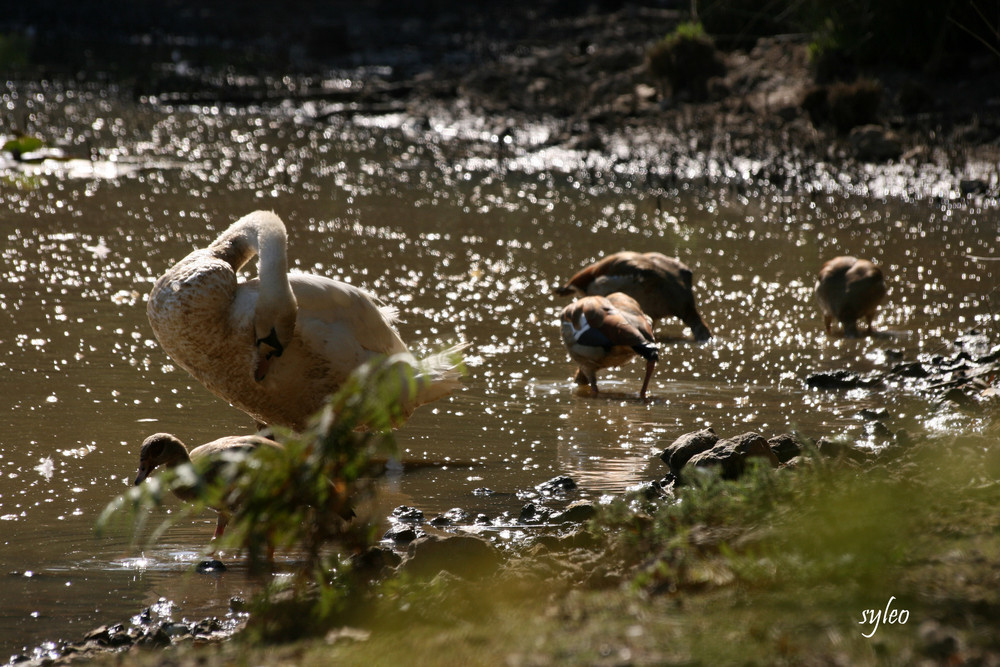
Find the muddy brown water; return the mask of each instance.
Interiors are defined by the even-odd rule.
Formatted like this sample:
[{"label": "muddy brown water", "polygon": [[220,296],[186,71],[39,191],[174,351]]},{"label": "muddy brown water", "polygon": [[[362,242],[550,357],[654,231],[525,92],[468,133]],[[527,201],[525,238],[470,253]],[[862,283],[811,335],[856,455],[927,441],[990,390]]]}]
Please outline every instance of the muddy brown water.
[{"label": "muddy brown water", "polygon": [[[523,149],[500,152],[487,122],[434,118],[420,125],[398,115],[311,124],[294,108],[235,110],[121,105],[100,95],[50,90],[31,96],[7,89],[7,106],[25,110],[78,158],[25,165],[0,164],[0,183],[2,439],[0,443],[0,657],[35,650],[46,641],[75,640],[99,624],[124,622],[152,603],[177,620],[224,614],[231,597],[254,592],[239,563],[221,577],[189,574],[215,523],[210,515],[176,526],[151,548],[137,549],[124,528],[95,536],[95,519],[107,502],[126,489],[136,469],[138,444],[149,432],[170,431],[192,444],[251,430],[251,420],[204,390],[161,352],[145,319],[145,296],[162,270],[251,209],[273,208],[288,224],[293,268],[342,279],[367,288],[401,308],[403,336],[419,354],[462,340],[472,342],[465,390],[418,411],[396,437],[407,458],[476,460],[480,467],[424,470],[390,478],[381,485],[383,514],[401,503],[419,508],[429,518],[456,506],[490,515],[517,514],[524,501],[516,494],[562,473],[576,479],[582,498],[613,494],[665,472],[653,455],[678,435],[710,424],[724,436],[754,430],[770,436],[795,427],[810,437],[844,433],[869,446],[856,412],[865,407],[887,407],[891,426],[925,432],[984,428],[975,418],[945,409],[901,388],[839,392],[809,391],[802,381],[812,371],[846,368],[861,372],[884,369],[894,360],[945,349],[957,335],[973,327],[994,332],[998,263],[975,258],[995,255],[1000,218],[995,207],[961,199],[907,200],[905,185],[851,195],[851,186],[786,196],[747,186],[651,190],[642,164],[544,147],[545,126],[518,129]],[[602,374],[600,398],[577,392],[555,320],[565,301],[550,295],[551,287],[602,254],[621,249],[656,250],[678,256],[695,270],[699,308],[716,337],[704,345],[692,343],[678,321],[660,322],[661,357],[646,404],[633,399],[641,381],[640,364]],[[826,337],[810,292],[821,261],[844,252],[871,258],[885,267],[892,287],[874,336],[853,341]],[[531,535],[529,530],[496,530],[490,537],[503,543]]]}]

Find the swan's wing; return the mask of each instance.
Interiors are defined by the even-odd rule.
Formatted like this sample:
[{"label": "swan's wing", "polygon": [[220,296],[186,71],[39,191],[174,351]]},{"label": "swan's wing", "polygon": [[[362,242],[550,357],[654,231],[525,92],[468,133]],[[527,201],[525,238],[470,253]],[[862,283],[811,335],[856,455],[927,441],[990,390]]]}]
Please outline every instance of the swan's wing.
[{"label": "swan's wing", "polygon": [[343,344],[358,345],[368,351],[389,355],[406,352],[406,347],[393,325],[396,310],[381,303],[377,298],[354,286],[319,276],[303,274],[290,274],[289,279],[298,304],[300,333],[304,338],[324,341],[324,348],[332,335],[342,338],[346,336],[352,340],[343,340]]}]

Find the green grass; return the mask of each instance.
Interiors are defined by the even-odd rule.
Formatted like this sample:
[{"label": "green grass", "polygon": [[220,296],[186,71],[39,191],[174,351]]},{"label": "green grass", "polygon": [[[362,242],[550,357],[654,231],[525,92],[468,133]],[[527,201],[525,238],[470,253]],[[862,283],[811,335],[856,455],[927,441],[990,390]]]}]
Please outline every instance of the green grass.
[{"label": "green grass", "polygon": [[[310,649],[317,661],[330,654],[351,664],[409,658],[419,664],[432,664],[443,655],[474,664],[554,664],[609,663],[658,664],[692,661],[705,664],[768,664],[839,661],[855,664],[902,664],[917,658],[941,659],[940,646],[925,636],[927,624],[938,624],[971,655],[990,653],[1000,649],[991,629],[1000,606],[1000,538],[997,534],[1000,486],[983,480],[984,461],[972,462],[918,452],[869,470],[823,465],[774,474],[763,470],[738,483],[715,480],[681,491],[679,502],[650,505],[638,512],[625,499],[608,507],[593,529],[607,538],[592,548],[534,553],[512,562],[496,581],[438,583],[431,595],[413,581],[380,600],[370,641]],[[861,623],[864,610],[883,610],[892,597],[895,610],[908,610],[907,624]],[[605,577],[596,585],[588,574],[602,568],[619,576],[617,584]]]},{"label": "green grass", "polygon": [[[738,482],[705,475],[667,501],[625,496],[602,506],[593,522],[573,535],[550,537],[509,556],[498,573],[466,579],[443,573],[431,578],[396,575],[378,582],[364,582],[318,558],[292,595],[264,595],[255,608],[251,631],[216,649],[220,659],[250,664],[517,664],[909,664],[918,660],[998,658],[1000,643],[993,631],[1000,607],[1000,451],[991,437],[970,436],[885,451],[879,463],[860,465],[808,456],[796,469],[754,468]],[[893,609],[907,611],[906,623],[872,625],[862,614],[885,609],[891,598]],[[187,647],[175,654],[179,665],[204,660],[204,650]],[[274,519],[258,513],[256,523]]]}]

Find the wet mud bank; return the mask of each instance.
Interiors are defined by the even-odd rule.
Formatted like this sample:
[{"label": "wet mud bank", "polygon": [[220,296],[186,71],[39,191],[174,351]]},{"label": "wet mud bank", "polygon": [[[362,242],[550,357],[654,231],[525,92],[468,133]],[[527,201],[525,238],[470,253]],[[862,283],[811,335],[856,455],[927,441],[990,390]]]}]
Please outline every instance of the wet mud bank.
[{"label": "wet mud bank", "polygon": [[[540,2],[512,10],[418,4],[385,12],[377,3],[340,3],[275,17],[264,7],[251,2],[241,17],[209,2],[177,13],[130,7],[107,22],[100,15],[74,16],[74,9],[38,15],[26,9],[7,18],[6,30],[31,34],[21,76],[93,83],[146,105],[263,105],[284,107],[307,121],[322,123],[341,117],[405,114],[414,128],[436,142],[461,142],[506,168],[513,158],[556,147],[578,152],[583,166],[591,155],[606,156],[654,190],[684,184],[726,184],[738,189],[772,188],[782,192],[838,193],[925,199],[995,201],[1000,193],[1000,122],[995,111],[1000,101],[996,57],[976,57],[936,72],[872,66],[840,81],[820,80],[810,58],[807,35],[745,35],[734,45],[722,44],[710,54],[714,65],[695,86],[672,85],[651,66],[650,48],[688,17],[683,11],[652,5],[602,2],[575,9],[561,2]],[[30,113],[14,105],[7,113],[12,128],[44,135],[45,128],[32,127]],[[471,123],[479,131],[458,134],[447,128]],[[80,43],[82,58],[67,46]]]}]

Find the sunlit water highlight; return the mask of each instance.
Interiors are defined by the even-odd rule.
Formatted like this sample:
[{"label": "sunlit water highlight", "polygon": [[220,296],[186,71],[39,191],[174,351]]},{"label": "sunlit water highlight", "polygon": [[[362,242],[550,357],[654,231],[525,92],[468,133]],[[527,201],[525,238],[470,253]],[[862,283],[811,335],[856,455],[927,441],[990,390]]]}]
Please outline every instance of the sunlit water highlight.
[{"label": "sunlit water highlight", "polygon": [[[939,350],[972,326],[994,333],[998,311],[995,252],[1000,219],[995,208],[973,200],[914,203],[902,191],[920,175],[887,173],[876,191],[845,198],[819,182],[802,197],[765,190],[693,187],[651,188],[649,174],[666,170],[654,161],[551,148],[545,126],[517,128],[519,148],[506,147],[493,123],[434,118],[419,124],[401,115],[314,123],[308,110],[131,107],[95,93],[53,89],[30,97],[7,90],[7,107],[26,110],[63,145],[69,158],[2,167],[0,339],[9,352],[0,359],[6,405],[0,461],[0,517],[5,591],[0,603],[0,657],[56,639],[75,639],[99,624],[120,622],[164,598],[185,618],[226,614],[230,599],[253,591],[236,557],[233,571],[208,578],[187,574],[212,532],[212,516],[174,528],[155,549],[140,550],[126,533],[95,537],[94,519],[109,500],[126,489],[135,472],[138,444],[152,431],[169,431],[194,444],[252,429],[248,418],[213,397],[162,354],[145,319],[145,294],[166,267],[254,208],[273,208],[288,224],[292,267],[361,285],[401,308],[403,337],[421,354],[464,339],[472,343],[465,390],[417,412],[397,437],[406,457],[477,462],[477,467],[456,466],[390,476],[382,485],[383,514],[401,503],[420,508],[428,518],[457,506],[493,518],[516,514],[537,483],[568,474],[592,500],[664,474],[654,454],[682,433],[711,425],[722,436],[757,430],[767,437],[795,428],[812,437],[844,433],[860,446],[875,446],[857,412],[866,407],[887,407],[892,427],[935,433],[984,428],[974,417],[930,402],[901,384],[843,392],[808,390],[802,380],[814,371],[846,368],[862,374]],[[695,271],[699,308],[716,336],[709,344],[692,344],[677,320],[660,323],[661,359],[646,404],[634,399],[641,381],[639,365],[602,374],[600,398],[577,390],[556,323],[564,303],[550,289],[591,260],[619,249],[656,250],[679,257]],[[845,252],[870,257],[884,266],[891,282],[888,302],[876,321],[880,334],[857,341],[826,337],[812,299],[813,278],[822,260]],[[532,530],[488,525],[495,540],[518,541]]]}]

